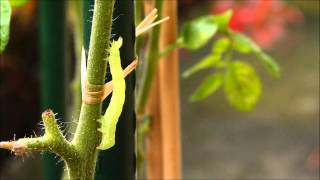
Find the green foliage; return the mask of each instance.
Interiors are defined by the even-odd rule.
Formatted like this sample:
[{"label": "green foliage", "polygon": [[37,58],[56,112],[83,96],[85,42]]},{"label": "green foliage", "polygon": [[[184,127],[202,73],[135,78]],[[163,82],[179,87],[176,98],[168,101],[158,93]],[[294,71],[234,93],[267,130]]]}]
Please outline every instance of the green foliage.
[{"label": "green foliage", "polygon": [[213,22],[212,16],[206,16],[197,19],[193,21],[187,23],[183,25],[181,34],[182,44],[183,47],[194,50],[198,49],[204,46],[213,36],[217,31],[218,27],[214,21]]},{"label": "green foliage", "polygon": [[230,10],[227,11],[219,15],[212,16],[212,17],[214,21],[217,25],[219,29],[219,31],[223,32],[227,32],[229,28],[228,27],[229,22],[232,15],[232,11]]},{"label": "green foliage", "polygon": [[20,7],[26,5],[29,0],[9,0],[11,5],[13,6]]},{"label": "green foliage", "polygon": [[196,64],[185,71],[184,70],[183,77],[186,78],[194,74],[195,73],[205,69],[211,68],[220,61],[221,57],[217,54],[211,54],[202,59],[197,63]]},{"label": "green foliage", "polygon": [[230,45],[230,40],[227,38],[223,37],[216,41],[212,47],[212,51],[210,51],[214,54],[217,54],[222,55],[222,53],[223,53],[228,50],[228,49]]},{"label": "green foliage", "polygon": [[198,88],[193,94],[190,99],[191,102],[193,102],[205,99],[219,89],[223,83],[223,75],[220,73],[216,73],[207,76]]},{"label": "green foliage", "polygon": [[192,50],[196,50],[202,47],[207,44],[210,39],[215,35],[218,30],[222,31],[226,31],[228,26],[228,23],[232,14],[231,10],[226,12],[222,14],[214,16],[214,15],[203,16],[194,20],[188,22],[183,25],[182,30],[179,37],[179,43],[180,41],[182,47]]},{"label": "green foliage", "polygon": [[277,78],[281,77],[280,76],[280,69],[276,62],[268,55],[262,51],[260,47],[250,39],[244,35],[240,33],[232,33],[232,38],[234,39],[235,43],[234,49],[241,53],[245,53],[243,54],[250,53],[255,53],[257,57],[260,61],[266,68],[270,73],[272,75]]},{"label": "green foliage", "polygon": [[261,94],[261,85],[259,76],[251,65],[240,61],[234,61],[233,56],[233,51],[239,52],[241,54],[253,53],[273,77],[280,78],[280,69],[276,62],[268,55],[255,43],[251,39],[240,33],[231,31],[228,26],[232,13],[230,10],[220,15],[212,16],[213,15],[201,17],[187,23],[183,27],[180,38],[183,43],[182,47],[193,50],[199,49],[207,44],[212,37],[218,32],[220,32],[222,36],[214,42],[210,53],[194,65],[183,72],[182,76],[185,78],[189,77],[194,74],[203,70],[212,68],[216,73],[208,75],[196,90],[190,98],[191,102],[200,101],[215,93],[219,88],[223,86],[226,99],[236,110],[243,111],[249,111],[255,106],[259,99]]},{"label": "green foliage", "polygon": [[208,55],[202,59],[197,63],[189,68],[183,72],[183,77],[186,78],[202,70],[210,68],[217,67],[220,65],[222,55],[228,48],[230,43],[229,39],[225,38],[221,38],[213,45],[212,50],[212,52]]},{"label": "green foliage", "polygon": [[225,95],[229,103],[235,108],[240,111],[248,111],[252,109],[257,102],[261,94],[261,85],[260,80],[258,76],[254,70],[249,64],[238,61],[230,63],[230,67],[229,67],[225,77],[224,89]]},{"label": "green foliage", "polygon": [[10,27],[11,9],[10,4],[8,0],[1,0],[0,7],[0,15],[1,13],[0,20],[0,54],[4,51],[9,39]]}]

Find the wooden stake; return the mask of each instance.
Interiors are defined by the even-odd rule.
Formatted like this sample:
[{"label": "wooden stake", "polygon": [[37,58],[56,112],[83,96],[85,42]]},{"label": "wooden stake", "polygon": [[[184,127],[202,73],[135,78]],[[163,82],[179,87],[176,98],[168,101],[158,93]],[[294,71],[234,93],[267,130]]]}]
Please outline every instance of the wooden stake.
[{"label": "wooden stake", "polygon": [[159,103],[161,99],[159,96],[159,75],[156,75],[152,85],[150,94],[147,105],[146,110],[148,114],[152,115],[151,127],[149,133],[148,132],[147,149],[147,157],[146,161],[147,165],[146,171],[147,169],[147,179],[152,180],[159,179],[163,179],[164,170],[164,166],[163,147],[163,135],[161,130],[162,126],[162,122],[160,108],[160,103]]},{"label": "wooden stake", "polygon": [[[148,143],[147,176],[148,179],[181,179],[181,162],[180,123],[179,91],[178,51],[176,50],[160,60],[157,75],[152,90],[149,103],[148,104],[148,110],[150,110],[153,116],[152,125]],[[169,1],[163,1],[163,12],[161,17],[169,16],[170,20],[162,25],[160,36],[160,50],[175,42],[177,35],[177,0],[171,0]]]}]

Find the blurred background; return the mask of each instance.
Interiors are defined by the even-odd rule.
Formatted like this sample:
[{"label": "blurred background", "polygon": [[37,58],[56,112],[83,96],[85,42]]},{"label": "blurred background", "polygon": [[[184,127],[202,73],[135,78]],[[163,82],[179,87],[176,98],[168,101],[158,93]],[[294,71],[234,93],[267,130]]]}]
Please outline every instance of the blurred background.
[{"label": "blurred background", "polygon": [[[273,80],[253,57],[248,56],[246,60],[253,64],[262,78],[263,86],[262,98],[253,111],[245,113],[238,112],[228,105],[221,90],[206,100],[198,103],[191,103],[187,100],[202,79],[204,71],[188,79],[181,79],[181,116],[183,175],[184,179],[295,179],[303,180],[319,179],[319,0],[313,0],[304,1],[296,0],[184,0],[179,2],[179,19],[180,23],[202,15],[218,13],[230,8],[234,10],[230,25],[233,30],[242,32],[248,35],[269,53],[280,65],[282,72],[282,77],[278,80]],[[40,108],[39,63],[38,28],[37,11],[38,5],[36,0],[30,0],[26,5],[14,9],[11,23],[10,38],[6,51],[0,57],[0,140],[8,140],[28,136],[41,133],[39,124],[41,112],[45,110]],[[0,179],[7,179],[35,179],[41,177],[41,170],[40,155],[36,153],[27,158],[15,157],[6,151],[0,149]],[[209,52],[211,47],[209,46],[193,54],[184,50],[180,51],[181,72],[192,65]],[[70,58],[75,58],[71,53]]]}]

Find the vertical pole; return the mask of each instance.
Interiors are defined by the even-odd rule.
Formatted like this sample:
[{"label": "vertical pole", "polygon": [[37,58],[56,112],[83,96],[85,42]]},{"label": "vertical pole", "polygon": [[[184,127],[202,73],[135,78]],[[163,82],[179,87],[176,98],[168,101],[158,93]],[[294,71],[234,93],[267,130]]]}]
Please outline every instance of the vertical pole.
[{"label": "vertical pole", "polygon": [[[161,116],[163,125],[161,129],[163,134],[163,145],[164,171],[164,175],[163,179],[181,179],[181,146],[180,129],[180,125],[179,84],[179,72],[178,51],[174,50],[173,52],[169,54],[165,57],[160,60],[159,65],[159,77],[161,104]],[[160,33],[160,37],[167,37],[160,39],[160,49],[163,49],[169,45],[175,42],[177,38],[177,0],[171,0],[169,1],[164,1],[162,15],[163,17],[168,16],[170,17],[170,21],[163,24]]]},{"label": "vertical pole", "polygon": [[[148,160],[147,175],[148,179],[181,179],[181,175],[180,132],[180,118],[179,95],[179,81],[178,58],[178,54],[177,50],[175,50],[160,60],[157,74],[151,94],[151,99],[148,103],[148,108],[151,112],[153,116],[152,125],[148,143]],[[177,0],[171,0],[169,1],[163,1],[162,17],[170,16],[170,20],[161,26],[160,37],[160,49],[163,49],[167,46],[176,41],[177,33]]]},{"label": "vertical pole", "polygon": [[[39,10],[40,38],[40,57],[41,79],[41,109],[42,111],[48,108],[54,109],[52,110],[58,113],[58,117],[63,118],[65,117],[65,96],[64,63],[65,55],[64,48],[65,20],[64,1],[62,0],[51,1],[45,0],[46,1],[41,0],[39,3]],[[53,180],[60,179],[62,171],[62,164],[57,164],[58,159],[55,159],[53,154],[44,153],[43,167],[44,179],[47,180]]]},{"label": "vertical pole", "polygon": [[153,180],[156,179],[162,179],[164,172],[163,149],[162,151],[163,143],[163,137],[161,129],[162,127],[160,104],[159,102],[161,101],[159,94],[160,89],[159,82],[159,75],[158,71],[157,71],[151,86],[150,93],[146,108],[146,112],[152,116],[151,121],[151,125],[150,130],[148,133],[148,137],[146,145],[147,151],[147,155],[146,162],[147,166],[146,170],[147,179]]},{"label": "vertical pole", "polygon": [[[110,179],[134,179],[135,171],[134,141],[135,122],[134,101],[135,74],[133,73],[126,77],[126,98],[122,113],[117,125],[116,134],[115,146],[107,150],[99,152],[95,180]],[[120,50],[121,62],[123,68],[130,64],[135,58],[135,53],[134,49],[135,37],[134,10],[133,0],[116,0],[113,17],[112,39],[117,39],[120,35],[123,39],[123,44]],[[90,20],[92,17],[92,13],[88,10],[92,10],[93,0],[84,0],[84,46],[87,52],[88,51],[91,26]],[[103,105],[104,112],[108,105],[110,98],[110,96]],[[107,79],[111,80],[110,73],[107,73]]]}]

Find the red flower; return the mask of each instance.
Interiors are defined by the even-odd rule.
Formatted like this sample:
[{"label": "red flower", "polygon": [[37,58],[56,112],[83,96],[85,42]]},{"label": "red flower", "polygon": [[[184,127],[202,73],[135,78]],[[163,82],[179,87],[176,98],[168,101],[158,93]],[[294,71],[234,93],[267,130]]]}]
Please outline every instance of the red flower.
[{"label": "red flower", "polygon": [[222,1],[215,1],[214,5],[212,9],[212,13],[215,14],[220,13],[228,9],[233,9],[233,15],[231,18],[229,26],[235,31],[243,32],[248,34],[254,40],[263,47],[269,47],[284,34],[285,27],[288,22],[300,22],[303,18],[302,14],[297,10],[293,8],[288,6],[285,1],[279,0],[224,0]]}]

